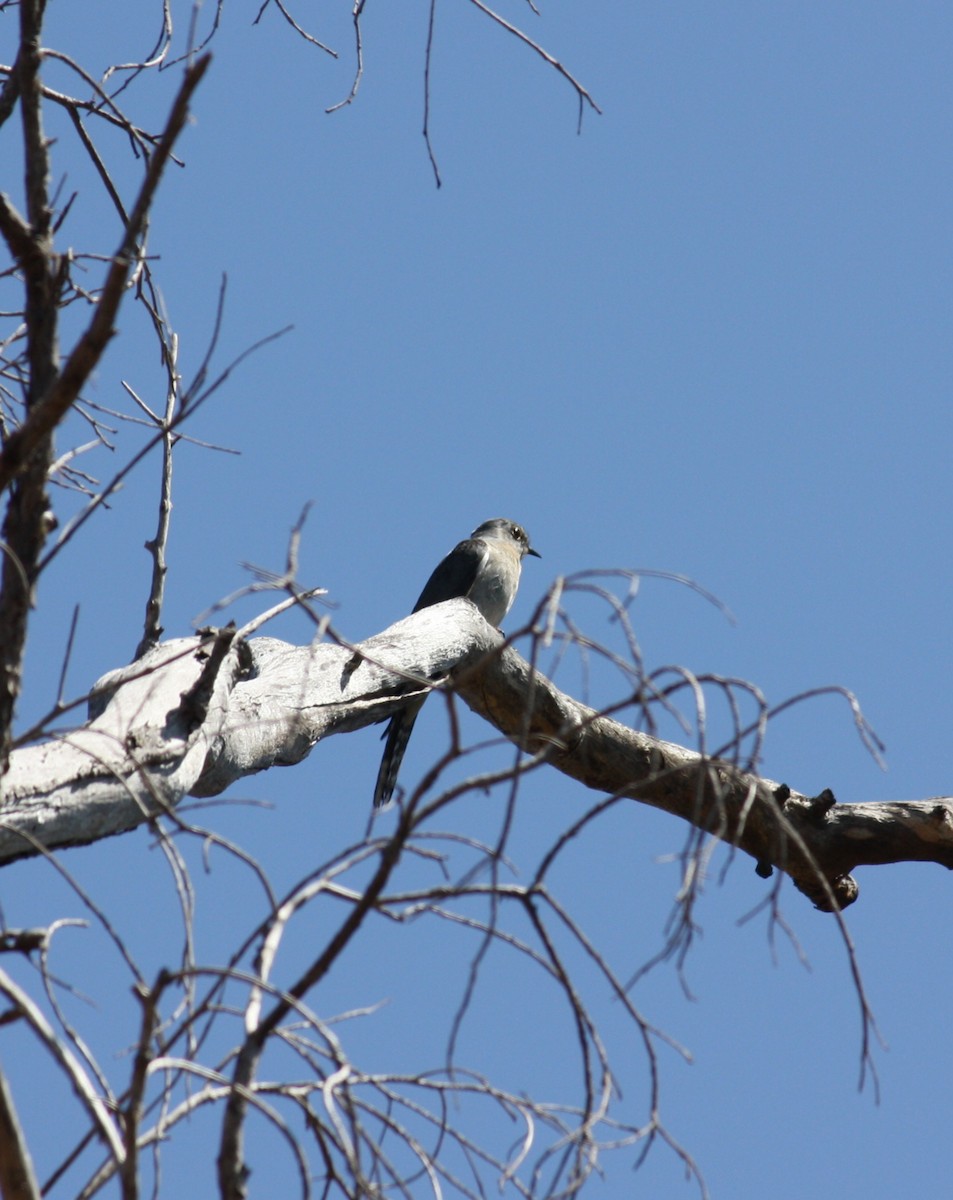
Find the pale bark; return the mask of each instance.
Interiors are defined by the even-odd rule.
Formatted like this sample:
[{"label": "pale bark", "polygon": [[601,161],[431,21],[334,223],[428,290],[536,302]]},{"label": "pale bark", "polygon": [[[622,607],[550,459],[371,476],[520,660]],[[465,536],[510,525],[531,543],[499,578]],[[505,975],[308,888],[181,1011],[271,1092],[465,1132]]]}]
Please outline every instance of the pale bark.
[{"label": "pale bark", "polygon": [[821,908],[844,907],[857,897],[853,868],[902,861],[929,861],[953,868],[953,801],[944,797],[921,802],[836,804],[830,791],[814,798],[628,727],[573,700],[538,673],[463,599],[420,611],[353,649],[326,642],[300,647],[262,636],[245,642],[231,631],[165,643],[135,664],[100,680],[95,717],[87,725],[43,744],[15,751],[3,787],[0,862],[125,831],[175,807],[185,796],[214,796],[239,779],[274,766],[298,764],[322,738],[384,720],[413,694],[445,680],[468,705],[538,760],[543,771],[553,766],[592,789],[633,798],[669,812],[750,854],[764,875],[770,866],[782,870]]},{"label": "pale bark", "polygon": [[298,764],[324,736],[361,728],[390,716],[405,699],[460,666],[488,654],[503,641],[468,601],[453,601],[402,621],[354,650],[325,642],[301,647],[263,636],[245,642],[228,631],[165,642],[130,666],[105,676],[94,688],[93,718],[84,726],[14,752],[2,783],[3,799],[0,811],[0,862],[128,831],[175,806],[186,796],[214,796],[239,779],[277,765]]}]

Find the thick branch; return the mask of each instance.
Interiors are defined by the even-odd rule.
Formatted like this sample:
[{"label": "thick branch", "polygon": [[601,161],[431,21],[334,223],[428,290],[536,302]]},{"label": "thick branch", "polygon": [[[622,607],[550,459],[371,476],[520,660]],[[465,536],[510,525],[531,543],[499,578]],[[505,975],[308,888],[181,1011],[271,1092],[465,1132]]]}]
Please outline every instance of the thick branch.
[{"label": "thick branch", "polygon": [[[0,206],[0,226],[20,266],[24,282],[29,376],[26,391],[26,426],[46,393],[55,387],[58,370],[58,273],[52,249],[48,143],[43,131],[40,70],[40,41],[44,3],[39,0],[24,0],[20,9],[19,92],[23,134],[26,219],[20,218],[6,199]],[[0,533],[4,559],[0,571],[0,773],[6,768],[15,703],[20,690],[23,653],[39,558],[51,523],[46,488],[52,449],[50,432],[34,438],[24,450]]]},{"label": "thick branch", "polygon": [[321,738],[385,720],[408,698],[460,666],[501,648],[502,639],[467,600],[437,606],[401,622],[352,650],[331,644],[297,647],[271,638],[236,639],[232,631],[164,643],[130,666],[100,680],[89,724],[49,742],[13,752],[0,811],[0,862],[125,832],[175,808],[186,795],[213,796],[241,778],[269,768],[298,764]]},{"label": "thick branch", "polygon": [[106,693],[102,711],[82,729],[58,735],[56,740],[13,752],[3,786],[3,803],[0,809],[0,861],[26,856],[64,846],[82,844],[132,829],[173,807],[191,789],[202,772],[208,748],[226,720],[229,693],[246,668],[247,652],[229,629],[214,635],[165,643],[134,666],[101,680]]},{"label": "thick branch", "polygon": [[5,1076],[0,1073],[0,1195],[5,1200],[39,1200],[40,1190],[36,1180],[28,1145],[23,1133]]},{"label": "thick branch", "polygon": [[786,872],[820,909],[845,906],[857,898],[858,887],[849,874],[855,867],[905,861],[934,862],[953,870],[953,799],[946,797],[920,802],[836,804],[830,791],[812,798],[787,787],[629,728],[573,700],[535,672],[513,649],[507,649],[501,656],[455,678],[455,688],[467,704],[517,744],[587,786],[606,793],[625,795],[671,813],[749,853],[764,874],[770,865]]},{"label": "thick branch", "polygon": [[828,791],[814,798],[632,729],[573,700],[540,675],[487,624],[467,600],[454,600],[422,610],[352,650],[331,643],[299,647],[266,637],[244,642],[231,631],[163,644],[139,662],[102,680],[92,722],[50,743],[14,752],[0,815],[0,862],[121,832],[171,810],[185,795],[216,795],[238,779],[274,766],[299,763],[321,738],[379,722],[426,689],[451,677],[454,690],[474,709],[527,752],[591,788],[648,803],[740,848],[754,859],[763,875],[771,865],[783,871],[823,910],[854,901],[858,889],[849,874],[856,866],[926,860],[953,868],[953,799],[920,802],[836,804]]}]

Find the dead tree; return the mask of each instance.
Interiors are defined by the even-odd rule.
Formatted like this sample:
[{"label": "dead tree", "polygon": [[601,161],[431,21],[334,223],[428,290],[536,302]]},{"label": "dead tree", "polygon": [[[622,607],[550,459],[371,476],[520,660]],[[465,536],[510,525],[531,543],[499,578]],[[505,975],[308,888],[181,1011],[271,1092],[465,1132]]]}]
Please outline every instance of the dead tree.
[{"label": "dead tree", "polygon": [[[578,579],[556,580],[526,628],[507,640],[462,599],[425,610],[358,644],[347,643],[317,614],[313,642],[296,646],[259,634],[263,619],[163,642],[161,620],[173,448],[189,418],[229,377],[211,368],[215,338],[191,385],[178,374],[178,338],[162,311],[148,247],[149,214],[210,60],[205,50],[218,22],[174,63],[171,5],[161,6],[161,29],[152,54],[93,78],[67,54],[42,45],[43,0],[20,0],[16,56],[0,69],[0,122],[21,121],[23,196],[0,195],[0,229],[23,300],[0,344],[3,434],[0,481],[6,504],[0,551],[0,864],[41,857],[69,879],[61,851],[148,825],[172,867],[185,913],[190,893],[180,834],[223,846],[252,873],[265,898],[257,925],[239,930],[224,961],[204,962],[195,955],[188,921],[177,961],[148,979],[111,920],[75,885],[123,963],[139,1017],[139,1032],[119,1084],[63,1013],[49,955],[75,921],[1,932],[0,950],[38,963],[42,996],[0,968],[3,1024],[26,1030],[55,1066],[82,1119],[43,1186],[48,1191],[74,1169],[86,1172],[75,1194],[90,1198],[115,1179],[125,1200],[141,1195],[144,1157],[156,1163],[178,1125],[209,1107],[222,1112],[214,1151],[221,1197],[236,1200],[245,1194],[249,1114],[260,1115],[284,1140],[305,1196],[317,1174],[326,1190],[353,1197],[451,1186],[463,1194],[483,1194],[489,1179],[521,1196],[575,1193],[598,1168],[605,1149],[668,1143],[691,1171],[695,1166],[662,1121],[656,1048],[662,1035],[636,1010],[627,987],[549,885],[550,867],[583,827],[617,804],[647,804],[676,816],[689,829],[681,904],[688,913],[699,863],[717,842],[749,857],[772,896],[783,878],[836,920],[857,897],[854,868],[909,860],[953,865],[953,800],[838,805],[831,789],[812,797],[756,774],[759,752],[771,713],[765,704],[717,750],[684,747],[657,737],[655,713],[708,686],[735,700],[746,685],[682,673],[674,682],[646,672],[632,640],[623,696],[600,711],[582,704],[545,677],[539,656],[555,642],[584,643],[562,606]],[[220,795],[235,782],[274,767],[299,765],[323,739],[385,720],[404,703],[429,693],[466,704],[514,747],[506,768],[443,787],[442,770],[464,752],[456,732],[443,759],[401,799],[393,829],[328,856],[306,879],[276,888],[248,852],[190,821],[183,801]],[[61,702],[30,730],[14,730],[31,608],[40,600],[43,571],[152,448],[163,454],[146,619],[134,661],[102,678],[81,701]],[[361,1069],[336,1026],[308,1006],[329,972],[371,916],[408,924],[424,914],[479,936],[465,995],[451,1019],[444,1067],[410,1076]],[[506,1088],[457,1062],[455,1047],[487,945],[521,956],[559,996],[574,1032],[579,1095],[558,1105]],[[525,774],[554,770],[582,783],[579,819],[558,832],[528,880],[514,883],[501,874],[502,846],[469,845],[479,865],[459,878],[405,888],[395,882],[402,855],[434,862],[431,821],[463,792],[505,784],[514,803]],[[54,438],[69,415],[81,414],[99,445],[109,436],[102,417],[82,405],[81,394],[130,300],[142,305],[154,327],[167,401],[155,412],[128,386],[132,410],[151,430],[142,448],[104,485],[77,469],[81,445],[57,454]],[[117,219],[112,243],[79,254],[56,243],[69,206],[54,196],[44,114],[52,104],[65,113]],[[623,1009],[644,1048],[648,1085],[643,1120],[618,1113],[613,1065],[591,1009],[560,947],[567,936]],[[41,1194],[11,1092],[0,1075],[0,1186],[6,1196]],[[126,111],[127,85],[152,68],[178,66],[177,86],[163,128],[147,132]],[[337,906],[328,936],[302,969],[279,971],[284,936],[306,909],[330,900]],[[491,1106],[520,1132],[503,1151],[475,1142],[456,1113],[471,1101]],[[581,113],[597,108],[588,92],[553,54],[478,0],[478,12],[555,71],[574,91]],[[125,195],[96,146],[100,127],[121,132],[142,166],[137,186]],[[50,502],[50,480],[73,485],[88,501],[62,528]],[[60,316],[73,302],[89,306],[90,317],[66,352],[60,349]],[[425,54],[424,135],[436,181],[440,179],[429,123],[433,5]],[[294,539],[287,572],[271,582],[307,611],[313,596],[295,582]],[[303,1077],[264,1074],[275,1048],[295,1055]],[[361,82],[363,1],[351,6],[355,47],[354,100]],[[81,83],[74,94],[49,86],[44,72],[54,61]],[[326,49],[279,4],[282,16],[315,47]],[[869,1012],[856,974],[864,1022],[863,1059],[866,1063]],[[79,260],[97,275],[92,285],[77,274]],[[226,1049],[206,1049],[222,1028]],[[872,737],[854,704],[861,735]],[[626,602],[607,597],[622,618]]]}]

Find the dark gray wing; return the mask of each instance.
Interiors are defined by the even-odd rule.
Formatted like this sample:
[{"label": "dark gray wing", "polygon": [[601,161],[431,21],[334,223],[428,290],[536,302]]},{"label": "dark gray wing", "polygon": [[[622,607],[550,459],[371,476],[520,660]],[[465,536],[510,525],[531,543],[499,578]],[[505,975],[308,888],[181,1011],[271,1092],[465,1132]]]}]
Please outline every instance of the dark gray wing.
[{"label": "dark gray wing", "polygon": [[473,586],[487,551],[486,545],[482,540],[471,538],[459,543],[435,568],[414,607],[414,612],[452,598],[465,597]]},{"label": "dark gray wing", "polygon": [[[482,540],[471,538],[461,542],[440,562],[431,575],[414,608],[414,612],[449,599],[466,596],[474,585],[487,552],[486,544]],[[416,720],[426,696],[414,700],[391,718],[383,735],[386,741],[374,793],[374,807],[378,809],[389,802],[394,790],[403,756]]]}]

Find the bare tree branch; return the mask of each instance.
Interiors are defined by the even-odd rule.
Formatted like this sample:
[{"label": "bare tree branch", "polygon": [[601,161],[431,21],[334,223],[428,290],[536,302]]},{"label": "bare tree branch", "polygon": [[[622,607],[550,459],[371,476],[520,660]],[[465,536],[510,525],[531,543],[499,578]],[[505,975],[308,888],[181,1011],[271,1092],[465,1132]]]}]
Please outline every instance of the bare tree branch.
[{"label": "bare tree branch", "polygon": [[167,571],[166,554],[171,519],[172,505],[171,499],[174,443],[173,431],[178,387],[177,359],[178,339],[173,334],[169,355],[169,381],[163,418],[148,412],[162,433],[162,468],[160,480],[159,512],[156,533],[145,545],[153,560],[152,580],[146,610],[143,635],[135,654],[137,660],[158,644],[162,634],[161,617]]},{"label": "bare tree branch", "polygon": [[349,93],[344,99],[325,109],[326,114],[330,114],[352,103],[356,98],[363,77],[364,69],[363,44],[361,21],[366,0],[354,0],[352,15],[355,43],[355,71]]},{"label": "bare tree branch", "polygon": [[29,456],[45,437],[49,436],[71,406],[114,332],[114,322],[130,272],[137,261],[138,246],[155,193],[175,142],[187,119],[190,100],[209,65],[210,56],[206,55],[188,66],[161,139],[153,154],[120,244],[115,253],[92,320],[78,341],[55,381],[41,393],[27,420],[21,428],[10,435],[0,453],[0,489],[4,489],[22,471]]},{"label": "bare tree branch", "polygon": [[48,848],[81,843],[126,830],[175,807],[185,795],[212,796],[248,774],[301,761],[322,738],[378,722],[426,690],[451,678],[454,691],[530,756],[522,769],[550,765],[595,790],[644,802],[679,817],[704,836],[720,839],[752,856],[762,875],[780,869],[820,908],[833,911],[856,900],[857,886],[850,873],[857,866],[906,861],[934,862],[953,869],[953,802],[948,797],[920,802],[837,804],[829,790],[814,798],[715,758],[643,733],[572,699],[539,673],[486,624],[468,601],[457,600],[427,608],[355,647],[326,644],[298,647],[271,638],[235,639],[227,632],[165,643],[136,664],[106,677],[96,686],[106,705],[88,725],[43,745],[15,751],[5,783],[6,802],[0,836],[0,863],[34,853],[37,842]]},{"label": "bare tree branch", "polygon": [[[174,806],[186,795],[216,795],[234,780],[270,767],[299,762],[321,738],[341,729],[355,729],[390,716],[406,695],[428,686],[428,680],[445,676],[453,665],[494,649],[500,639],[469,605],[461,602],[467,622],[459,621],[460,611],[445,605],[436,622],[412,622],[404,637],[389,630],[354,649],[332,645],[297,647],[265,637],[246,643],[227,631],[165,643],[136,663],[99,681],[95,718],[85,727],[15,753],[3,785],[5,803],[0,858],[35,853],[34,839],[49,847],[86,842],[129,829]],[[199,685],[208,697],[198,711],[194,698]],[[216,645],[227,649],[219,660],[208,655]],[[250,686],[235,690],[241,678]]]},{"label": "bare tree branch", "polygon": [[22,988],[5,972],[0,969],[0,990],[22,1015],[38,1039],[68,1077],[77,1096],[89,1113],[95,1127],[110,1151],[116,1165],[122,1164],[125,1153],[120,1133],[112,1116],[92,1082],[75,1057],[61,1041],[39,1008]]},{"label": "bare tree branch", "polygon": [[40,1194],[29,1150],[22,1131],[6,1078],[0,1072],[0,1194],[4,1200],[39,1200]]},{"label": "bare tree branch", "polygon": [[584,106],[588,105],[595,113],[601,113],[601,110],[586,88],[572,75],[570,71],[539,43],[518,27],[508,21],[481,0],[469,0],[473,5],[507,32],[532,50],[570,84],[576,93],[579,104],[579,113],[578,126],[581,131]]},{"label": "bare tree branch", "polygon": [[[44,6],[41,0],[24,0],[20,6],[19,97],[23,131],[26,219],[15,218],[9,203],[0,207],[1,226],[19,263],[24,281],[28,380],[26,390],[26,424],[31,422],[58,378],[58,302],[61,276],[52,249],[48,143],[43,131],[40,73],[40,39]],[[52,523],[46,490],[52,447],[49,431],[41,432],[24,447],[0,534],[4,550],[0,584],[0,772],[6,769],[15,704],[20,691],[23,653],[39,558]],[[6,437],[0,461],[19,432],[15,430]]]},{"label": "bare tree branch", "polygon": [[953,800],[944,797],[921,802],[837,804],[829,789],[815,798],[742,770],[735,765],[641,733],[571,699],[540,676],[511,648],[455,677],[455,689],[470,706],[533,755],[595,790],[636,799],[676,815],[700,830],[745,851],[755,859],[762,874],[778,867],[822,910],[844,907],[857,899],[858,888],[849,873],[858,866],[907,861],[934,862],[953,869]]}]

